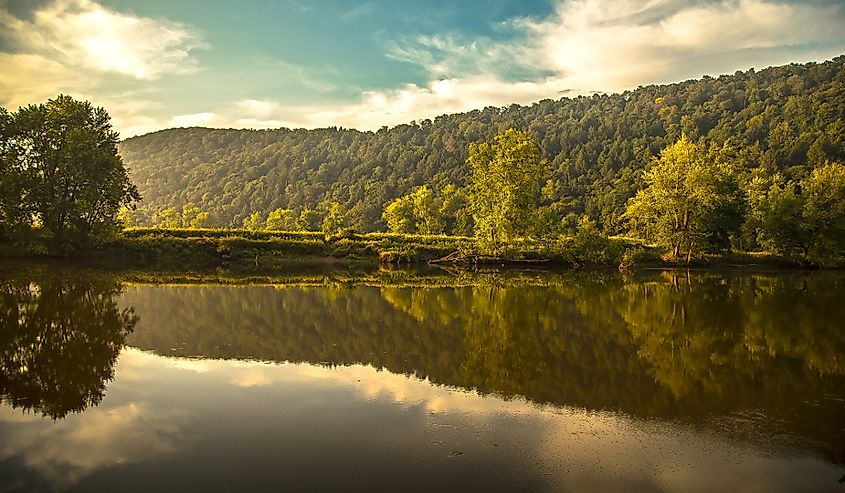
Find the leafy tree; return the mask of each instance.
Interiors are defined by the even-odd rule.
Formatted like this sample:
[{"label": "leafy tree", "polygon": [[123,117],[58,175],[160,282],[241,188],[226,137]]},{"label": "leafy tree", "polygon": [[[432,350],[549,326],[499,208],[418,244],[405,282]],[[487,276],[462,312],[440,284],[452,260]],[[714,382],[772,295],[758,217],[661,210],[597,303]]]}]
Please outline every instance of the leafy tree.
[{"label": "leafy tree", "polygon": [[415,190],[410,196],[413,207],[413,211],[418,232],[427,235],[443,233],[443,228],[442,219],[439,213],[439,209],[436,204],[434,194],[428,186],[424,185]]},{"label": "leafy tree", "polygon": [[803,221],[804,199],[797,191],[795,182],[790,182],[783,186],[774,183],[755,209],[755,213],[759,220],[758,242],[769,251],[795,259],[800,259],[806,257],[808,232]]},{"label": "leafy tree", "polygon": [[12,234],[17,233],[31,225],[32,204],[27,195],[29,191],[28,183],[28,171],[19,155],[22,150],[16,143],[14,137],[15,133],[13,116],[7,112],[4,108],[0,108],[0,238]]},{"label": "leafy tree", "polygon": [[395,199],[386,206],[382,216],[383,220],[387,225],[388,231],[395,233],[413,233],[417,231],[416,222],[416,218],[414,212],[414,204],[410,196],[403,196]]},{"label": "leafy tree", "polygon": [[684,135],[674,144],[666,148],[646,171],[642,177],[647,186],[628,202],[626,215],[634,232],[645,239],[655,241],[671,249],[673,257],[678,257],[681,251],[687,252],[688,259],[697,251],[723,247],[724,237],[737,232],[741,223],[735,218],[742,207],[741,200],[737,193],[739,187],[730,169],[718,164],[700,145],[696,145]]},{"label": "leafy tree", "polygon": [[[102,108],[95,108],[88,102],[78,101],[68,96],[61,95],[42,104],[23,107],[10,115],[4,110],[0,116],[2,123],[2,142],[0,146],[4,170],[2,190],[6,197],[4,201],[3,220],[11,224],[22,222],[27,226],[40,225],[49,233],[56,248],[63,249],[101,237],[119,227],[116,215],[120,208],[140,199],[137,188],[131,184],[122,160],[117,151],[118,133],[112,130],[109,114]],[[20,198],[21,206],[8,207],[8,194],[13,192]]]},{"label": "leafy tree", "polygon": [[180,214],[175,207],[168,207],[153,214],[152,221],[154,226],[164,228],[182,228],[182,219]]},{"label": "leafy tree", "polygon": [[[153,214],[152,223],[154,227],[167,228],[187,228],[194,229],[208,227],[210,220],[210,214],[200,210],[194,203],[190,202],[182,206],[181,210],[174,207],[165,208]],[[127,212],[126,216],[130,215]]]},{"label": "leafy tree", "polygon": [[837,163],[827,163],[822,166],[814,169],[810,176],[802,182],[802,194],[804,198],[803,220],[809,233],[808,256],[818,263],[832,257],[842,256],[845,252],[845,166]]},{"label": "leafy tree", "polygon": [[271,231],[286,231],[295,229],[295,220],[292,209],[277,208],[269,213],[265,222],[264,229]]},{"label": "leafy tree", "polygon": [[322,223],[322,231],[327,236],[334,235],[340,232],[346,226],[345,211],[342,205],[337,202],[332,202],[329,206]]},{"label": "leafy tree", "polygon": [[320,223],[320,217],[318,211],[306,207],[301,210],[296,222],[296,226],[298,230],[307,231],[313,231],[317,230]]},{"label": "leafy tree", "polygon": [[475,225],[475,234],[483,248],[494,248],[517,236],[525,235],[531,228],[537,206],[540,179],[546,165],[534,138],[527,132],[509,129],[495,137],[493,144],[485,142],[470,144],[467,161],[471,167],[472,177],[469,199]]},{"label": "leafy tree", "polygon": [[265,221],[262,219],[261,212],[254,212],[244,219],[243,224],[243,228],[251,230],[260,230],[264,228]]},{"label": "leafy tree", "polygon": [[440,192],[438,213],[443,223],[444,230],[447,234],[469,236],[473,235],[473,225],[472,216],[468,204],[468,200],[465,191],[450,183],[444,186]]},{"label": "leafy tree", "polygon": [[202,211],[193,203],[189,202],[182,207],[181,219],[182,227],[186,228],[195,229],[207,227],[209,223],[210,213]]}]

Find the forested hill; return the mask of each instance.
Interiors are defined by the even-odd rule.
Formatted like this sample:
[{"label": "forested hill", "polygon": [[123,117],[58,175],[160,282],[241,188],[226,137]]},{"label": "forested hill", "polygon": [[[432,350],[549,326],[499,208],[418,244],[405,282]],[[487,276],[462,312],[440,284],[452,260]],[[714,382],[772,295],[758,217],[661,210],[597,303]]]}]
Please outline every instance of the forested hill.
[{"label": "forested hill", "polygon": [[652,85],[618,94],[544,100],[529,106],[494,107],[368,132],[335,128],[312,130],[242,130],[191,128],[166,130],[125,140],[119,148],[143,197],[140,210],[149,216],[161,209],[192,202],[211,215],[213,225],[238,227],[253,210],[265,213],[276,208],[319,208],[334,200],[346,206],[351,225],[361,231],[384,229],[381,215],[386,203],[424,183],[437,190],[448,183],[464,186],[469,169],[465,162],[468,142],[488,139],[510,127],[529,131],[537,140],[550,166],[544,190],[545,205],[564,215],[587,213],[609,233],[619,232],[624,204],[638,189],[642,168],[663,148],[685,134],[694,140],[704,139],[720,144],[728,142],[737,149],[737,163],[741,168],[798,179],[826,160],[845,162],[845,55],[823,63],[795,64],[667,85]]}]

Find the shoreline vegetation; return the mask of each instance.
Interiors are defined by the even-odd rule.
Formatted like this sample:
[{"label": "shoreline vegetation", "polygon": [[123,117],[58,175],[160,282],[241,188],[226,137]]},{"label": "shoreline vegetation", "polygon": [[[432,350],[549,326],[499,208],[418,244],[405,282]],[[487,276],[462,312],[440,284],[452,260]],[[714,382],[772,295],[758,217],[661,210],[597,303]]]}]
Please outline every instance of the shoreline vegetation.
[{"label": "shoreline vegetation", "polygon": [[[702,255],[688,260],[684,257],[672,257],[663,248],[630,238],[605,236],[589,231],[555,239],[529,239],[514,241],[492,253],[479,247],[474,238],[462,236],[369,233],[361,234],[346,232],[334,235],[305,231],[257,231],[245,229],[129,228],[110,239],[68,255],[54,254],[36,239],[24,244],[7,244],[0,246],[0,259],[44,263],[72,261],[76,264],[94,267],[137,270],[144,272],[165,271],[219,273],[263,277],[292,271],[321,272],[332,270],[367,270],[434,267],[446,272],[525,270],[553,271],[575,269],[617,269],[624,271],[647,269],[780,269],[821,268],[817,265],[803,264],[775,254],[752,252]],[[845,261],[839,259],[826,263],[825,268],[843,268]]]},{"label": "shoreline vegetation", "polygon": [[[549,140],[549,126],[522,121],[475,121],[483,131],[431,142],[427,139],[439,124],[412,125],[421,146],[398,167],[392,152],[386,169],[369,153],[363,163],[368,183],[386,187],[380,193],[355,185],[355,196],[368,197],[368,205],[344,197],[354,189],[322,195],[351,171],[348,160],[330,156],[324,144],[307,140],[320,132],[306,132],[295,139],[318,171],[276,180],[272,173],[294,165],[280,161],[288,150],[274,147],[273,159],[254,169],[242,162],[232,173],[213,172],[214,182],[195,188],[184,176],[155,171],[154,178],[177,187],[181,194],[148,218],[148,205],[162,194],[135,185],[139,171],[123,162],[119,138],[105,109],[62,95],[43,103],[0,114],[0,257],[72,258],[134,268],[225,269],[279,272],[302,265],[436,265],[446,269],[521,268],[680,268],[789,267],[837,268],[845,266],[845,144],[840,99],[811,89],[820,98],[812,126],[792,129],[793,116],[786,112],[749,135],[747,131],[765,108],[810,107],[797,89],[774,99],[771,90],[794,69],[807,80],[836,85],[844,74],[842,57],[822,65],[791,66],[763,77],[767,90],[754,89],[755,73],[693,82],[693,87],[736,87],[741,106],[724,104],[713,124],[729,118],[731,125],[710,127],[666,122],[646,112],[630,112],[631,121],[652,124],[647,133],[660,138],[647,145],[618,120],[620,108],[601,106],[606,98],[559,100],[561,108],[582,104],[627,131],[611,143],[586,135]],[[631,94],[662,107],[676,86],[659,86],[653,94],[642,88],[625,96],[627,109]],[[448,147],[451,151],[447,175],[423,173],[429,160]],[[718,100],[722,92],[712,88],[693,98],[681,113]],[[582,147],[564,148],[570,140],[615,154],[611,160],[587,157]],[[243,213],[224,220],[214,205],[223,200]],[[194,166],[213,158],[194,153],[173,159]],[[340,154],[352,152],[354,142],[334,141]],[[582,132],[594,126],[587,121],[565,119]],[[414,183],[399,183],[391,178],[408,170]],[[407,142],[398,141],[384,147],[389,151],[403,149]],[[307,189],[305,203],[291,198],[302,188]],[[388,131],[361,136],[366,139],[381,139]],[[239,187],[247,175],[260,181]],[[193,202],[190,195],[199,189],[206,191]],[[178,143],[191,153],[195,142]],[[796,130],[799,140],[780,134]],[[561,124],[561,113],[548,120]],[[288,135],[267,133],[270,140]]]}]

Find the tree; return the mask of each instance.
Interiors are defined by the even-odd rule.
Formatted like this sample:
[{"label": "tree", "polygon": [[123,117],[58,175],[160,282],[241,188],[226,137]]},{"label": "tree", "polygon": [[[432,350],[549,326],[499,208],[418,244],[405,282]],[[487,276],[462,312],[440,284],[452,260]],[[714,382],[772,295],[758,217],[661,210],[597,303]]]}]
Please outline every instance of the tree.
[{"label": "tree", "polygon": [[471,168],[471,182],[469,200],[475,224],[475,234],[483,248],[494,249],[503,243],[516,237],[528,233],[531,227],[537,206],[539,185],[546,164],[541,156],[539,147],[530,133],[511,129],[495,136],[493,144],[485,142],[470,144],[467,161]]},{"label": "tree", "polygon": [[406,195],[395,199],[386,206],[382,215],[382,219],[387,223],[388,231],[395,233],[412,233],[416,232],[416,219],[414,213],[414,205],[411,197]]},{"label": "tree", "polygon": [[741,222],[742,201],[736,179],[727,165],[718,163],[715,154],[690,141],[684,134],[676,143],[664,149],[645,172],[643,177],[646,187],[629,200],[625,214],[633,232],[644,239],[654,241],[670,248],[673,257],[678,257],[682,251],[686,251],[688,260],[695,251],[725,248],[726,237],[738,232]]},{"label": "tree", "polygon": [[329,206],[322,223],[322,231],[327,236],[338,234],[345,226],[346,222],[345,215],[345,211],[342,205],[337,202],[332,202]]},{"label": "tree", "polygon": [[63,250],[99,237],[118,229],[117,212],[123,206],[128,206],[141,198],[136,187],[130,183],[126,170],[117,150],[118,134],[112,130],[109,114],[102,108],[93,106],[88,102],[78,101],[68,96],[61,95],[42,104],[23,107],[10,115],[4,110],[0,116],[2,123],[2,164],[4,168],[2,190],[6,196],[13,192],[21,199],[18,207],[7,207],[8,200],[4,201],[3,220],[10,224],[20,222],[29,227],[40,225],[49,233],[54,247]]},{"label": "tree", "polygon": [[181,223],[182,223],[181,227],[186,228],[195,229],[207,227],[209,222],[210,216],[208,212],[201,211],[194,203],[190,202],[182,206]]},{"label": "tree", "polygon": [[270,231],[286,231],[295,229],[295,220],[292,209],[277,208],[269,213],[265,222],[264,229]]},{"label": "tree", "polygon": [[443,226],[445,233],[455,235],[463,235],[467,236],[472,235],[473,226],[471,214],[468,207],[466,194],[464,190],[450,183],[442,188],[440,192],[439,204],[439,208],[438,212],[443,222]]},{"label": "tree", "polygon": [[803,218],[809,235],[808,254],[811,260],[817,263],[823,262],[827,259],[845,254],[845,166],[837,163],[827,163],[813,170],[811,174],[807,179],[802,181],[802,194],[804,198]]},{"label": "tree", "polygon": [[428,186],[424,185],[413,191],[410,197],[413,207],[413,211],[418,232],[425,235],[442,234],[443,230],[443,222],[436,204],[434,194]]},{"label": "tree", "polygon": [[806,257],[807,249],[808,232],[802,218],[804,206],[804,197],[798,194],[795,182],[790,182],[783,186],[774,183],[755,208],[755,218],[759,224],[758,241],[766,250],[795,259]]},{"label": "tree", "polygon": [[260,213],[256,211],[251,213],[250,215],[243,220],[243,226],[245,229],[257,231],[263,229],[264,225],[264,221],[262,218]]},{"label": "tree", "polygon": [[317,229],[319,224],[319,216],[318,212],[310,208],[306,207],[301,210],[296,222],[296,229],[303,231],[313,231]]},{"label": "tree", "polygon": [[14,139],[13,115],[7,112],[4,108],[0,108],[0,238],[16,233],[25,228],[29,227],[31,222],[31,201],[27,195],[30,188],[26,186],[27,172],[19,155],[17,154],[20,150]]}]

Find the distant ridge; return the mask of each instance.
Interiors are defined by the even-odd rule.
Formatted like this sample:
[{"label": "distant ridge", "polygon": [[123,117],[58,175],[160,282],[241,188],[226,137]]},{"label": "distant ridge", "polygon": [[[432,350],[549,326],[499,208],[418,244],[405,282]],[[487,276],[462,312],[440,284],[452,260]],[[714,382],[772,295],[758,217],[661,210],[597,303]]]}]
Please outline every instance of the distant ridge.
[{"label": "distant ridge", "polygon": [[822,63],[794,64],[664,85],[643,86],[623,93],[546,100],[527,106],[490,107],[370,132],[335,128],[308,130],[247,130],[190,128],[168,129],[125,140],[119,148],[144,199],[140,209],[150,215],[158,209],[193,202],[209,213],[217,226],[237,226],[253,211],[265,212],[277,208],[314,208],[331,199],[346,205],[352,225],[362,232],[385,228],[380,216],[386,202],[424,183],[437,188],[449,183],[464,185],[467,173],[466,159],[467,143],[490,138],[498,132],[513,127],[528,130],[536,137],[551,166],[545,200],[559,212],[589,213],[609,233],[619,232],[624,203],[637,190],[639,171],[664,147],[684,134],[719,144],[729,142],[739,149],[741,166],[798,178],[826,160],[845,161],[845,55]]}]

